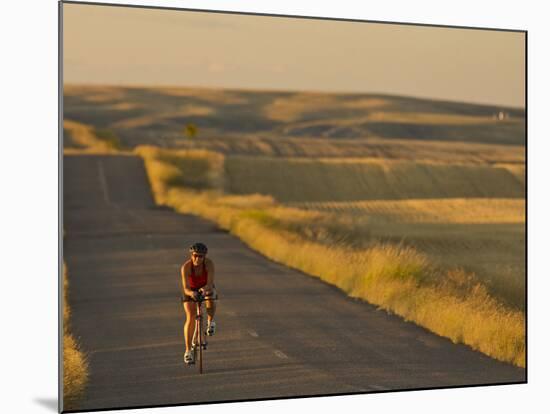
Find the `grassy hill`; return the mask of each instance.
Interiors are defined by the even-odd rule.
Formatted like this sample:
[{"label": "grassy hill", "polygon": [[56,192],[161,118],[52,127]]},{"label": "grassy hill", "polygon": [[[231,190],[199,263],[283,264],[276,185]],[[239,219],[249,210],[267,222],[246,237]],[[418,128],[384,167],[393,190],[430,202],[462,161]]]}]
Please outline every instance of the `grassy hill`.
[{"label": "grassy hill", "polygon": [[[171,146],[187,145],[182,134],[183,127],[190,122],[198,127],[200,141],[193,143],[211,149],[209,141],[254,138],[285,140],[304,138],[357,141],[373,138],[516,145],[525,145],[525,111],[520,109],[375,94],[345,94],[201,89],[195,88],[134,88],[66,85],[64,89],[64,117],[96,128],[113,130],[121,139],[124,146],[131,147],[140,144]],[[501,111],[506,112],[508,118],[499,122],[495,117]],[[343,146],[352,145],[344,141]]]},{"label": "grassy hill", "polygon": [[271,195],[280,202],[386,200],[391,200],[427,198],[503,197],[507,198],[524,197],[525,193],[523,184],[509,169],[505,168],[482,165],[397,161],[370,159],[318,159],[272,158],[230,156],[225,159],[226,192],[236,194],[247,194],[258,193]]}]

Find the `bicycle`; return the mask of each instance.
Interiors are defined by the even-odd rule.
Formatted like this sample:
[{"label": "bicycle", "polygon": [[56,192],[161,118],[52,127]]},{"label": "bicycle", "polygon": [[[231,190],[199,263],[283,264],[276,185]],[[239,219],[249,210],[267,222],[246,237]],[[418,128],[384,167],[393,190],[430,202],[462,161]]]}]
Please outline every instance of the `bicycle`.
[{"label": "bicycle", "polygon": [[[203,318],[204,312],[203,313],[204,303],[207,300],[217,300],[219,296],[204,296],[199,290],[197,299],[187,299],[182,296],[181,299],[182,303],[191,300],[195,302],[197,308],[195,320],[195,327],[193,336],[191,349],[194,354],[194,361],[199,360],[199,373],[203,374],[203,350],[206,350],[208,344],[205,337],[205,332],[204,325],[206,320]],[[194,362],[187,365],[192,365],[196,363]]]}]

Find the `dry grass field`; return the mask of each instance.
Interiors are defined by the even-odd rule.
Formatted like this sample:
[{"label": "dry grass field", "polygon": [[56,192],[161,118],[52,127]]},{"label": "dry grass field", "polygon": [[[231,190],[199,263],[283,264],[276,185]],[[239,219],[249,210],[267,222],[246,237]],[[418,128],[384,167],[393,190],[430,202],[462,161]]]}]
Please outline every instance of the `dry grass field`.
[{"label": "dry grass field", "polygon": [[[78,131],[109,131],[119,139],[120,145],[143,157],[157,203],[211,219],[266,256],[334,284],[352,296],[361,298],[436,332],[502,360],[525,367],[525,114],[524,110],[381,95],[332,94],[173,88],[65,87],[65,117],[73,131],[64,151],[82,151],[94,146],[76,138]],[[198,129],[195,137],[184,136],[184,128],[191,123]],[[335,270],[342,254],[350,258],[349,262]],[[494,117],[501,110],[509,116],[501,122]]]},{"label": "dry grass field", "polygon": [[63,130],[64,151],[68,153],[112,153],[120,151],[121,147],[117,137],[112,131],[97,129],[92,126],[65,119],[64,121]]},{"label": "dry grass field", "polygon": [[[457,156],[460,152],[464,158],[516,163],[523,161],[521,148],[525,143],[525,110],[385,95],[361,94],[328,94],[284,91],[249,91],[189,88],[132,88],[64,85],[64,118],[101,129],[112,130],[120,139],[122,145],[129,148],[147,144],[170,148],[189,147],[214,150],[228,154],[303,156],[379,156],[403,155],[413,146],[426,155],[436,155],[430,144],[436,142],[437,152]],[[197,140],[185,139],[182,130],[186,124],[194,124],[198,129]],[[498,121],[494,116],[504,108],[509,115],[506,120]],[[319,148],[311,148],[313,139],[319,142]],[[454,144],[444,149],[440,142]]]},{"label": "dry grass field", "polygon": [[333,224],[332,231],[340,242],[356,247],[371,243],[376,240],[410,246],[426,254],[432,263],[449,268],[460,268],[475,275],[489,290],[494,296],[511,307],[523,310],[525,306],[525,200],[518,198],[452,198],[448,199],[425,199],[390,201],[294,203],[293,206],[326,215],[324,222],[338,223],[344,221],[343,231]]},{"label": "dry grass field", "polygon": [[410,161],[379,159],[343,159],[277,158],[228,156],[225,163],[226,185],[226,192],[234,194],[268,193],[281,202],[334,201],[390,200],[426,198],[478,198],[482,197],[513,198],[522,198],[526,194],[521,181],[509,169],[487,165]]}]

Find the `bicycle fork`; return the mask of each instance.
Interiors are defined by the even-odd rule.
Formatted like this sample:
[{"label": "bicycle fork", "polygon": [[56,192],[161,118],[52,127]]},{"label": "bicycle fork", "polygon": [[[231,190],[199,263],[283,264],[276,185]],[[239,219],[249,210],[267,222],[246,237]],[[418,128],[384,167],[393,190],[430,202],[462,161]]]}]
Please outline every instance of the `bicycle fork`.
[{"label": "bicycle fork", "polygon": [[206,350],[207,343],[205,340],[203,332],[203,321],[202,308],[201,304],[197,304],[197,310],[195,327],[192,346],[194,347],[195,356],[197,356],[197,347],[198,349],[199,369],[199,373],[202,374],[203,370],[202,362],[203,360],[202,355],[203,349]]}]

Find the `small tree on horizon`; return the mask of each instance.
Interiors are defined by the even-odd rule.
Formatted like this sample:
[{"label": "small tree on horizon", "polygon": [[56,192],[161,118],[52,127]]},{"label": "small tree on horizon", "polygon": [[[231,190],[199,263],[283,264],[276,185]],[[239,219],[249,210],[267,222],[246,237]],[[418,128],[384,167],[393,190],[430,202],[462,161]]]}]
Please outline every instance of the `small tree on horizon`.
[{"label": "small tree on horizon", "polygon": [[198,131],[198,129],[196,125],[192,123],[186,124],[183,131],[185,137],[192,139],[193,138],[197,135]]}]

